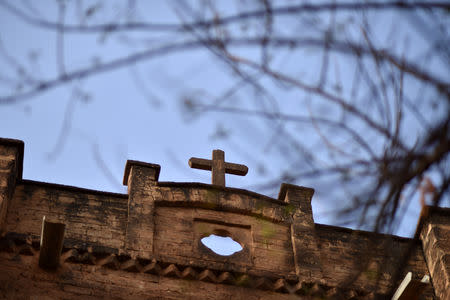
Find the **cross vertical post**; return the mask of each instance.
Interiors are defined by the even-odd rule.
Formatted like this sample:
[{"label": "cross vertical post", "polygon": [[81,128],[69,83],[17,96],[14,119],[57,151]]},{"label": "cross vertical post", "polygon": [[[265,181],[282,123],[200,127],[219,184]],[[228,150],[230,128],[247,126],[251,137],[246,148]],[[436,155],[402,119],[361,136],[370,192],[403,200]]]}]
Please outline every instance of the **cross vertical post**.
[{"label": "cross vertical post", "polygon": [[220,150],[213,150],[212,157],[212,184],[223,186],[225,186],[225,158],[224,151]]},{"label": "cross vertical post", "polygon": [[189,167],[193,168],[211,171],[212,173],[212,184],[221,186],[225,187],[225,174],[227,173],[236,175],[245,176],[248,171],[248,167],[244,165],[225,162],[225,156],[224,151],[220,150],[213,150],[212,156],[212,160],[203,159],[197,158],[189,158]]}]

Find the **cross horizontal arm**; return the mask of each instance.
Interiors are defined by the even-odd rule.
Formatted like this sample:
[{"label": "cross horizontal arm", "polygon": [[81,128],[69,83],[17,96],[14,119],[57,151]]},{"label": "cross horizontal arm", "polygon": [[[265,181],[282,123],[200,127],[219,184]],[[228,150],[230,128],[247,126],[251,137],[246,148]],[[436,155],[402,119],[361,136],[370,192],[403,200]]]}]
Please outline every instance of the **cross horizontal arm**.
[{"label": "cross horizontal arm", "polygon": [[190,158],[188,162],[190,167],[192,168],[206,170],[212,171],[212,162],[211,160],[196,158]]},{"label": "cross horizontal arm", "polygon": [[[225,166],[225,172],[229,174],[244,176],[248,173],[248,167],[244,165],[232,163],[227,163],[226,161]],[[210,160],[198,158],[190,158],[189,161],[189,165],[192,169],[193,168],[212,171],[212,161]]]},{"label": "cross horizontal arm", "polygon": [[232,163],[225,163],[225,172],[230,174],[244,176],[246,175],[248,171],[248,167],[244,165]]}]

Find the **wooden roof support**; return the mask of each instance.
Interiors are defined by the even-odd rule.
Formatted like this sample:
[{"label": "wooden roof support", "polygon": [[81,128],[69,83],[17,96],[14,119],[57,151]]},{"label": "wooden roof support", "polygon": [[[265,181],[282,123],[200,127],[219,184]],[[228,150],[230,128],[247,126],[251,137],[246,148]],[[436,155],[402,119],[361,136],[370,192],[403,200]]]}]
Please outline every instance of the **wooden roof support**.
[{"label": "wooden roof support", "polygon": [[407,274],[392,297],[392,300],[418,300],[420,296],[425,288],[429,283],[430,279],[428,275],[425,275],[422,280],[412,279],[412,272],[408,272]]},{"label": "wooden roof support", "polygon": [[47,221],[45,215],[43,218],[41,236],[40,244],[39,265],[41,268],[50,269],[56,269],[59,265],[60,258],[63,245],[65,226],[65,224],[61,223],[51,222]]}]

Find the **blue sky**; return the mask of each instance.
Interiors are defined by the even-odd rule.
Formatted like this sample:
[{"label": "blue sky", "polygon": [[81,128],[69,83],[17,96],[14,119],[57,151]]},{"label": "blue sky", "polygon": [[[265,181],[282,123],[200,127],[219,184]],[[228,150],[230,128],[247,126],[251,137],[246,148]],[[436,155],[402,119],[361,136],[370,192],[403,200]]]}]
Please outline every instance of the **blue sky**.
[{"label": "blue sky", "polygon": [[[213,149],[224,149],[226,161],[249,165],[247,177],[227,176],[227,185],[261,192],[255,186],[270,179],[292,164],[302,167],[302,161],[296,161],[289,152],[284,152],[282,141],[279,147],[271,147],[270,142],[277,138],[277,129],[261,118],[215,112],[205,112],[194,117],[186,111],[185,103],[193,99],[213,99],[236,82],[220,61],[204,48],[159,56],[139,63],[70,83],[14,104],[0,106],[0,136],[19,139],[25,141],[24,178],[34,180],[125,193],[127,189],[120,185],[126,160],[130,159],[161,164],[160,181],[199,182],[210,182],[210,172],[189,169],[188,162],[189,157],[210,158]],[[52,78],[58,75],[57,36],[54,31],[33,27],[20,21],[7,10],[0,8],[0,35],[3,51],[24,64],[37,77]],[[133,50],[137,50],[155,46],[173,37],[134,33],[128,36],[106,36],[74,34],[66,35],[64,40],[65,68],[67,72],[117,58]],[[116,1],[89,21],[93,23],[125,18],[129,15],[138,18],[147,18],[155,22],[169,23],[178,21],[173,2],[153,2],[125,12],[121,7],[124,2]],[[340,206],[329,195],[339,189],[331,180],[328,189],[317,190],[312,203],[316,223],[334,223],[333,207]],[[317,72],[306,72],[317,68],[322,55],[309,48],[293,57],[301,64],[299,76],[317,76]],[[16,5],[35,16],[55,20],[58,11],[53,1],[40,2],[39,7],[33,7],[31,1],[21,1]],[[281,105],[281,111],[286,113],[307,109],[293,100],[306,96],[280,87],[275,98]],[[408,235],[413,233],[420,208],[415,200],[397,234]],[[287,130],[299,134],[313,145],[319,141],[312,129],[299,124],[287,124]],[[341,80],[349,79],[351,67],[344,61],[335,56],[333,74],[339,74]],[[230,100],[231,104],[251,105],[252,91],[246,90]],[[275,61],[287,69],[293,68],[291,60],[283,60],[284,55],[280,52]],[[3,82],[0,86],[0,95],[7,95],[12,88]],[[380,25],[380,31],[393,21],[388,14]],[[7,73],[14,69],[4,59],[0,65]],[[251,49],[240,49],[240,55],[255,56]],[[74,14],[67,13],[66,22],[74,21]],[[318,189],[312,181],[305,181],[304,185]],[[236,8],[220,2],[230,12]],[[269,89],[274,85],[269,81],[264,81]],[[269,196],[276,196],[276,188]]]}]

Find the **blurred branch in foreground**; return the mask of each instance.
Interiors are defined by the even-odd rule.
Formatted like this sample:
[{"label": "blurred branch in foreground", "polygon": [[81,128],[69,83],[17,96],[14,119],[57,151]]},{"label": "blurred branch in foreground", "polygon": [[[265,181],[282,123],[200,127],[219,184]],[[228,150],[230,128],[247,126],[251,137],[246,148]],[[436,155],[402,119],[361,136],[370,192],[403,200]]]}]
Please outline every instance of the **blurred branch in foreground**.
[{"label": "blurred branch in foreground", "polygon": [[[273,157],[286,163],[279,165],[268,180],[253,186],[261,191],[273,192],[281,181],[311,183],[333,203],[342,223],[354,223],[356,218],[360,227],[391,233],[405,210],[402,199],[416,189],[424,178],[433,177],[433,206],[448,200],[450,133],[449,35],[450,3],[425,1],[407,2],[335,2],[314,4],[267,1],[245,1],[227,4],[210,1],[187,1],[171,2],[172,14],[167,23],[158,23],[141,16],[138,7],[143,3],[108,10],[106,1],[84,6],[81,2],[60,2],[54,13],[37,13],[10,1],[3,1],[0,6],[26,25],[56,33],[55,69],[39,76],[28,63],[8,52],[8,41],[1,40],[0,57],[2,61],[0,105],[12,105],[25,101],[32,101],[35,97],[78,80],[129,67],[134,80],[154,106],[162,102],[144,87],[144,80],[135,66],[163,57],[202,52],[221,72],[222,91],[211,90],[200,82],[182,89],[184,114],[194,118],[203,118],[208,113],[238,116],[243,115],[264,125],[268,134],[257,138],[270,142],[258,154],[261,160]],[[79,35],[97,38],[100,45],[106,41],[128,47],[126,52],[109,59],[99,58],[93,54],[92,64],[79,64],[69,45],[79,42]],[[254,135],[249,127],[240,129],[242,143],[247,143],[246,137]],[[193,94],[194,89],[204,91]],[[85,49],[89,53],[96,49]]]}]

